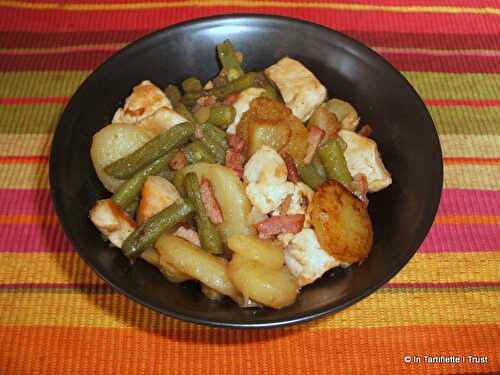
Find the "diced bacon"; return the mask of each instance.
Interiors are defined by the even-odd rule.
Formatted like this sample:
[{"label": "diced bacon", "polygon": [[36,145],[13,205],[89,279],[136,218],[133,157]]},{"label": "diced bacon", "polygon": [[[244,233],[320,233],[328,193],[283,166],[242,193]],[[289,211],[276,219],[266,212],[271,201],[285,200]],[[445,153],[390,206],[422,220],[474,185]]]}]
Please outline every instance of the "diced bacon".
[{"label": "diced bacon", "polygon": [[279,234],[290,233],[297,233],[302,230],[305,219],[305,214],[295,214],[297,215],[279,216],[273,216],[256,224],[257,231],[259,232],[259,237],[263,239],[269,239]]},{"label": "diced bacon", "polygon": [[228,149],[225,156],[225,165],[235,171],[239,177],[243,176],[244,167],[243,169],[244,159],[243,154],[239,152],[237,152],[232,149]]},{"label": "diced bacon", "polygon": [[197,104],[201,106],[209,107],[213,106],[216,102],[216,97],[212,95],[207,95],[209,96],[202,96],[197,100]]},{"label": "diced bacon", "polygon": [[360,200],[366,204],[368,203],[367,192],[368,194],[368,183],[367,178],[365,174],[359,173],[354,176],[350,185],[350,189]]},{"label": "diced bacon", "polygon": [[224,99],[223,103],[227,105],[231,105],[235,103],[238,98],[239,94],[240,93],[234,93],[229,95]]},{"label": "diced bacon", "polygon": [[210,220],[213,224],[221,224],[223,221],[223,216],[222,211],[215,197],[212,186],[209,180],[205,178],[201,179],[200,187],[201,197],[204,205],[207,210],[208,215]]},{"label": "diced bacon", "polygon": [[184,226],[180,226],[173,234],[184,239],[188,241],[194,245],[200,247],[201,245],[200,239],[198,233],[192,229],[187,228]]},{"label": "diced bacon", "polygon": [[308,146],[304,160],[304,164],[309,164],[312,160],[317,149],[325,135],[325,133],[322,129],[313,126],[310,130],[309,132],[308,141]]},{"label": "diced bacon", "polygon": [[365,137],[369,137],[372,134],[373,130],[370,125],[366,124],[362,126],[362,127],[358,132],[358,134]]},{"label": "diced bacon", "polygon": [[288,195],[278,208],[279,214],[280,215],[286,215],[289,209],[291,203],[292,197],[292,195]]},{"label": "diced bacon", "polygon": [[296,183],[296,182],[300,181],[299,174],[294,160],[292,156],[287,153],[286,153],[281,154],[281,155],[285,162],[287,167],[287,179],[292,182]]},{"label": "diced bacon", "polygon": [[228,137],[227,135],[229,145],[235,152],[240,153],[243,151],[245,143],[244,139],[235,134],[228,134]]},{"label": "diced bacon", "polygon": [[169,165],[172,170],[179,170],[183,168],[187,165],[187,162],[186,157],[184,152],[180,150],[177,150],[173,158],[170,162]]}]

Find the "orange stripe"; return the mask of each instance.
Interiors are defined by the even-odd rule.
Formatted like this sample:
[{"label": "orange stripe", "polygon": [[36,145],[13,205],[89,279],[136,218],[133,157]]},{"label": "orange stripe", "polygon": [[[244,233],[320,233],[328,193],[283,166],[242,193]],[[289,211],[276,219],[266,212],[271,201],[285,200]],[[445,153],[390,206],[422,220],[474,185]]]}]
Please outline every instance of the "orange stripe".
[{"label": "orange stripe", "polygon": [[58,224],[58,219],[56,215],[0,215],[0,224]]},{"label": "orange stripe", "polygon": [[[317,330],[301,326],[292,329],[262,330],[234,330],[212,329],[170,321],[169,330],[162,331],[144,330],[135,328],[111,329],[77,327],[0,327],[1,342],[16,350],[1,350],[0,360],[4,373],[19,374],[49,373],[54,375],[72,373],[129,373],[202,374],[271,373],[302,374],[331,372],[355,374],[380,373],[388,374],[427,373],[482,372],[498,370],[500,366],[500,358],[497,354],[500,325],[484,325],[403,327]],[[471,354],[488,356],[488,364],[474,364],[467,361],[457,364],[425,364],[423,355],[442,355],[465,356]],[[404,364],[404,355],[422,356],[422,364]]]},{"label": "orange stripe", "polygon": [[485,215],[438,215],[435,220],[435,224],[495,224],[500,225],[500,216],[496,216],[492,215],[491,216]]},{"label": "orange stripe", "polygon": [[500,158],[496,157],[481,158],[479,157],[445,157],[444,159],[443,157],[444,164],[467,164],[488,165],[500,165]]}]

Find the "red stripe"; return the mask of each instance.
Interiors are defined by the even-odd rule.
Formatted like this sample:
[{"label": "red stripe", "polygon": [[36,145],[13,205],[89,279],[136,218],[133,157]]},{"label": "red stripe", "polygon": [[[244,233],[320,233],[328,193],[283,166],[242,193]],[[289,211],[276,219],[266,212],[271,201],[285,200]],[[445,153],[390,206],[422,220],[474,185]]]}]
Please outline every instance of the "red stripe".
[{"label": "red stripe", "polygon": [[[463,73],[500,73],[500,66],[498,58],[487,56],[442,56],[432,55],[390,52],[385,52],[381,54],[397,67],[400,71],[411,71]],[[92,70],[112,55],[114,51],[110,50],[93,51],[85,51],[54,53],[34,55],[4,55],[0,60],[0,71],[40,71],[49,70],[53,71],[62,70]]]},{"label": "red stripe", "polygon": [[317,9],[285,8],[231,7],[193,7],[166,9],[109,11],[63,11],[55,10],[49,11],[23,10],[6,8],[2,9],[3,21],[0,25],[0,31],[18,31],[29,30],[36,32],[87,31],[157,29],[186,20],[211,15],[216,15],[228,13],[269,13],[305,19],[340,30],[377,31],[396,30],[400,32],[415,33],[425,32],[431,35],[440,34],[483,34],[487,35],[500,34],[500,23],[495,15],[490,16],[467,14],[417,13],[361,11]]},{"label": "red stripe", "polygon": [[[500,49],[500,38],[496,35],[452,34],[442,34],[437,38],[431,34],[425,34],[423,30],[416,33],[404,33],[393,30],[376,32],[367,32],[355,30],[343,30],[346,34],[370,46],[387,47],[453,49]],[[147,27],[146,29],[119,31],[112,30],[103,32],[95,31],[69,32],[30,32],[26,31],[6,32],[0,32],[0,47],[5,48],[48,48],[69,46],[87,44],[85,45],[115,43],[129,43],[155,30]]]},{"label": "red stripe", "polygon": [[68,101],[69,97],[15,97],[11,98],[0,98],[0,105],[20,105],[41,104],[64,104]]},{"label": "red stripe", "polygon": [[3,164],[12,163],[47,163],[48,161],[48,157],[46,156],[0,156],[0,163],[5,163]]},{"label": "red stripe", "polygon": [[470,99],[426,99],[424,104],[431,106],[459,106],[482,107],[495,107],[500,106],[500,99],[484,99],[480,100]]}]

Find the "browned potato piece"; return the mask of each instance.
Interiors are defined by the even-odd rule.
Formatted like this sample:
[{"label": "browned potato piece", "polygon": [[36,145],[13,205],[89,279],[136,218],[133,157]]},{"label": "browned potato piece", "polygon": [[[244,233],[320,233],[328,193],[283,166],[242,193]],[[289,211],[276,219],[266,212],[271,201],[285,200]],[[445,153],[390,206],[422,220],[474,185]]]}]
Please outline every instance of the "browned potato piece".
[{"label": "browned potato piece", "polygon": [[246,297],[258,303],[278,309],[294,303],[299,290],[299,288],[296,280],[285,266],[275,271],[269,268],[260,263],[249,259],[239,254],[234,255],[228,266],[228,273],[230,278],[234,284],[243,294],[244,298]]},{"label": "browned potato piece", "polygon": [[325,140],[330,138],[340,130],[342,126],[333,113],[329,112],[324,105],[320,105],[322,106],[317,107],[308,121],[307,126],[309,130],[314,126],[319,128],[325,131]]},{"label": "browned potato piece", "polygon": [[239,235],[233,235],[228,240],[228,247],[234,252],[247,258],[258,262],[272,269],[280,269],[284,264],[284,257],[283,252],[280,247],[270,240],[263,240],[255,236]]},{"label": "browned potato piece", "polygon": [[[275,140],[281,148],[276,151],[286,151],[294,158],[297,163],[301,163],[305,155],[308,142],[308,134],[307,130],[299,119],[292,114],[291,110],[282,103],[266,97],[258,97],[251,102],[249,110],[243,114],[237,129],[237,134],[246,141],[249,139],[249,133],[250,127],[277,127],[283,125],[290,129],[290,135],[287,144],[283,147],[280,140]],[[265,143],[272,147],[276,147],[273,144]],[[247,156],[251,155],[247,148]]]},{"label": "browned potato piece", "polygon": [[169,264],[163,264],[163,267],[160,263],[160,256],[154,248],[149,248],[141,254],[141,258],[152,264],[157,267],[164,276],[171,282],[178,283],[191,279],[188,275],[182,273]]},{"label": "browned potato piece", "polygon": [[316,232],[320,244],[323,249],[340,261],[352,263],[357,262],[366,257],[371,249],[373,241],[373,231],[371,221],[365,204],[358,199],[338,182],[331,180],[322,184],[317,191],[314,196],[310,206],[310,210],[311,222]]},{"label": "browned potato piece", "polygon": [[271,147],[278,151],[280,151],[288,142],[290,137],[291,131],[290,127],[283,123],[270,124],[262,123],[251,123],[248,128],[248,157],[249,157],[258,150],[261,146],[266,145]]},{"label": "browned potato piece", "polygon": [[299,119],[294,116],[290,120],[289,124],[291,131],[291,135],[288,144],[280,152],[285,152],[292,156],[294,160],[299,168],[303,165],[303,161],[307,151],[308,143],[308,132],[306,128]]}]

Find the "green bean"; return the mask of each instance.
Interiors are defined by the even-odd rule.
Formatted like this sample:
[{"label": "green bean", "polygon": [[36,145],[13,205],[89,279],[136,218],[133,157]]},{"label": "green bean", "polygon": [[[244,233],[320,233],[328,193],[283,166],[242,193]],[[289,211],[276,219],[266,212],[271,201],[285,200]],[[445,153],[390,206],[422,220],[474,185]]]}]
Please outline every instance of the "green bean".
[{"label": "green bean", "polygon": [[244,72],[240,65],[240,62],[237,57],[234,49],[232,44],[228,38],[222,43],[217,45],[216,47],[219,59],[224,69],[230,82],[242,76]]},{"label": "green bean", "polygon": [[163,171],[168,165],[173,156],[173,153],[169,153],[157,159],[148,165],[139,170],[128,180],[121,184],[117,191],[113,195],[111,198],[117,205],[124,209],[126,209],[136,198],[139,194],[147,178],[152,175],[155,175]]},{"label": "green bean", "polygon": [[195,110],[197,111],[193,111],[193,114],[198,123],[202,124],[203,123],[207,122],[210,116],[210,108],[205,106],[200,106],[200,107]]},{"label": "green bean", "polygon": [[182,116],[188,121],[194,124],[197,122],[192,113],[188,110],[184,104],[180,103],[178,103],[174,108],[176,112]]},{"label": "green bean", "polygon": [[200,125],[204,137],[206,136],[216,141],[219,146],[220,146],[226,151],[229,147],[227,139],[227,133],[216,126],[215,126],[209,123],[205,123]]},{"label": "green bean", "polygon": [[323,164],[318,154],[319,153],[315,153],[311,163],[315,168],[319,175],[324,179],[328,178],[327,177],[325,169]]},{"label": "green bean", "polygon": [[236,115],[236,109],[231,105],[215,105],[210,108],[210,114],[209,112],[208,122],[224,129],[228,126],[233,122]]},{"label": "green bean", "polygon": [[329,179],[333,179],[347,186],[351,182],[352,178],[348,169],[347,164],[342,151],[340,144],[335,140],[328,140],[319,150],[319,156],[324,166],[327,175]]},{"label": "green bean", "polygon": [[221,254],[223,251],[223,246],[221,238],[214,224],[211,222],[203,202],[197,176],[195,173],[191,172],[186,175],[184,179],[185,188],[187,196],[192,203],[195,211],[195,221],[196,219],[198,233],[200,237],[201,247],[211,253],[216,254]]},{"label": "green bean", "polygon": [[124,209],[130,218],[134,219],[136,212],[139,206],[140,200],[138,194],[133,201]]},{"label": "green bean", "polygon": [[189,77],[182,82],[182,87],[185,93],[192,92],[198,92],[202,91],[203,87],[203,86],[200,80],[194,77]]},{"label": "green bean", "polygon": [[197,101],[202,95],[202,91],[197,91],[199,92],[187,92],[183,95],[182,99],[182,103],[187,106],[190,107],[194,106],[197,102]]},{"label": "green bean", "polygon": [[281,102],[283,101],[281,96],[279,92],[276,88],[275,86],[268,82],[266,82],[263,87],[263,88],[265,91],[264,95],[274,100]]},{"label": "green bean", "polygon": [[105,172],[114,177],[125,179],[131,177],[141,168],[149,164],[155,160],[166,154],[177,146],[187,142],[194,132],[194,124],[187,122],[177,125],[162,133],[151,140],[132,153],[112,163],[105,167]]},{"label": "green bean", "polygon": [[300,170],[299,173],[301,178],[304,182],[306,184],[312,188],[313,190],[317,190],[322,183],[326,181],[326,180],[327,179],[320,175],[315,167],[312,163],[304,165]]},{"label": "green bean", "polygon": [[169,85],[164,89],[165,94],[170,101],[171,103],[174,107],[175,109],[176,104],[179,103],[182,97],[181,93],[177,86],[173,85]]},{"label": "green bean", "polygon": [[229,82],[222,86],[214,88],[206,91],[209,95],[213,95],[218,98],[224,98],[231,94],[236,92],[240,92],[250,87],[256,86],[256,73],[249,72],[234,80]]},{"label": "green bean", "polygon": [[193,206],[189,201],[180,199],[171,205],[151,217],[132,232],[123,243],[122,250],[125,255],[132,260],[136,259],[140,254],[153,245],[156,240],[160,237],[162,233],[173,229],[179,224],[187,220],[194,210]]},{"label": "green bean", "polygon": [[184,148],[187,160],[191,164],[203,162],[212,163],[217,163],[214,157],[208,148],[199,140],[195,140]]},{"label": "green bean", "polygon": [[184,187],[184,173],[180,169],[179,171],[175,171],[171,180],[172,184],[175,186],[179,193],[182,197],[186,197],[186,193]]},{"label": "green bean", "polygon": [[224,148],[218,143],[216,139],[212,137],[207,134],[204,134],[202,138],[200,140],[203,144],[210,152],[213,156],[217,163],[223,164],[225,160],[225,156],[226,152]]}]

